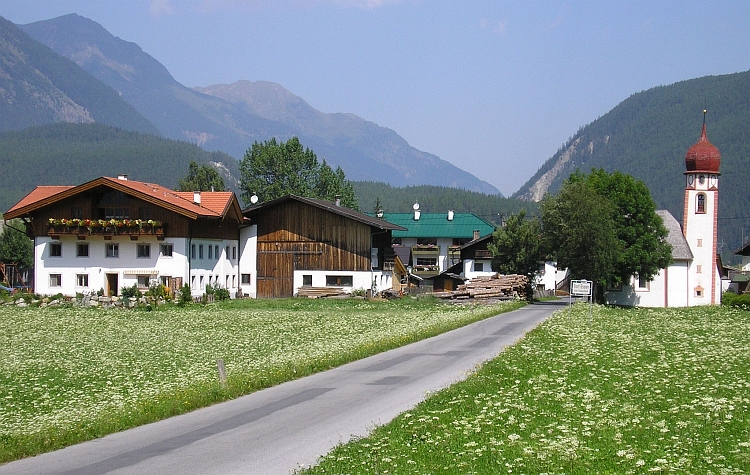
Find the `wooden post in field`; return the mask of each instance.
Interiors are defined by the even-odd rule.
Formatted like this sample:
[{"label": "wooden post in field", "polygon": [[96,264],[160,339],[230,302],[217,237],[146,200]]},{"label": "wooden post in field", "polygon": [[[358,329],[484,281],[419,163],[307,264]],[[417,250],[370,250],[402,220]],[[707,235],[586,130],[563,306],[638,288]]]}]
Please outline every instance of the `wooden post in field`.
[{"label": "wooden post in field", "polygon": [[227,382],[225,366],[223,359],[218,359],[217,361],[217,365],[218,369],[220,382],[222,386],[226,386]]}]

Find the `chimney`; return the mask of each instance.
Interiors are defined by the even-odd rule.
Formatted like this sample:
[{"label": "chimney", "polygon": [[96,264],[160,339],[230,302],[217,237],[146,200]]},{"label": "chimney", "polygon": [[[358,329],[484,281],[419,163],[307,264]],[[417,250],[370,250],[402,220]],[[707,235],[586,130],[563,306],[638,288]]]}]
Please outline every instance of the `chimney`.
[{"label": "chimney", "polygon": [[452,221],[454,217],[454,212],[453,210],[449,210],[447,216],[448,221]]},{"label": "chimney", "polygon": [[199,191],[194,191],[194,195],[193,202],[196,204],[200,205],[201,203],[201,192]]},{"label": "chimney", "polygon": [[117,179],[120,180],[127,181],[128,179],[128,175],[126,174],[118,174]]},{"label": "chimney", "polygon": [[339,195],[335,195],[335,206],[340,207],[341,205],[341,196]]},{"label": "chimney", "polygon": [[480,238],[480,230],[473,230],[473,240],[476,240]]}]

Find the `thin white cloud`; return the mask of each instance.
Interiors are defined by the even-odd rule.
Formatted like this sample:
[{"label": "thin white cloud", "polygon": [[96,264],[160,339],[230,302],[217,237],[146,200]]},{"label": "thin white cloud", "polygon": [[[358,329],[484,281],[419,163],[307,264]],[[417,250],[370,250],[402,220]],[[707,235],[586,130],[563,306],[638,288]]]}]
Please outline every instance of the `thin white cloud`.
[{"label": "thin white cloud", "polygon": [[491,22],[484,18],[481,18],[479,22],[480,29],[485,30],[489,30],[498,35],[505,36],[507,32],[507,27],[508,23],[507,19],[502,19],[495,22]]},{"label": "thin white cloud", "polygon": [[170,15],[174,13],[174,7],[170,0],[152,0],[149,9],[150,13],[154,16]]}]

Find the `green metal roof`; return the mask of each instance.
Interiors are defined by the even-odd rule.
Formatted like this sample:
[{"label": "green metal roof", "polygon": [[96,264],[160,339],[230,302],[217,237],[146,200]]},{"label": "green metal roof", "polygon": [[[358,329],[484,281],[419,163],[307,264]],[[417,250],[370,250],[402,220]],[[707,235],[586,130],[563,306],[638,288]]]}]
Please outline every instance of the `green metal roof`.
[{"label": "green metal roof", "polygon": [[454,213],[452,221],[448,219],[448,213],[421,213],[418,220],[414,220],[414,213],[388,213],[383,216],[384,220],[407,229],[407,231],[394,230],[391,235],[395,238],[464,238],[473,239],[474,231],[478,229],[480,237],[493,233],[495,229],[493,225],[471,213]]}]

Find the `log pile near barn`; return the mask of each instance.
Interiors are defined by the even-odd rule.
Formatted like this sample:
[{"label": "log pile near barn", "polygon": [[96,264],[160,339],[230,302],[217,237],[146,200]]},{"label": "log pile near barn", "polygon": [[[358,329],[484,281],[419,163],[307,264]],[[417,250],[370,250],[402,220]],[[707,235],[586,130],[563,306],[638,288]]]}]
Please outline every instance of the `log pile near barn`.
[{"label": "log pile near barn", "polygon": [[498,274],[488,277],[478,277],[458,286],[456,290],[443,292],[434,292],[434,296],[446,299],[456,300],[479,299],[500,299],[498,300],[510,299],[525,298],[528,283],[528,279],[526,276],[514,274],[508,275],[503,275]]},{"label": "log pile near barn", "polygon": [[298,297],[313,299],[320,298],[346,298],[351,297],[351,294],[346,292],[343,288],[337,287],[311,287],[303,286],[298,289],[297,296]]}]

